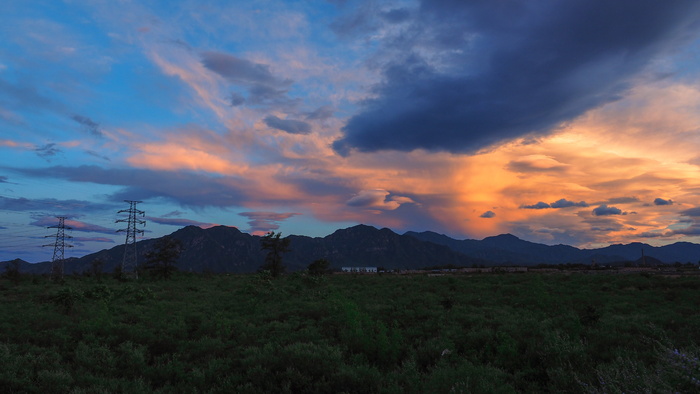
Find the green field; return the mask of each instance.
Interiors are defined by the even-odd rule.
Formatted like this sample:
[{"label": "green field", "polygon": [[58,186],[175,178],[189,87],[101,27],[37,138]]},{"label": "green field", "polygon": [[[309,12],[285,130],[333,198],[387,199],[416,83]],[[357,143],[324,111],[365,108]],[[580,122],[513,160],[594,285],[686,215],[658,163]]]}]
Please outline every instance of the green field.
[{"label": "green field", "polygon": [[0,278],[0,385],[4,392],[71,393],[120,392],[325,393],[334,392],[439,393],[480,392],[700,392],[700,347],[700,277],[669,278],[635,274],[489,274],[453,276],[339,275],[316,277],[297,273],[273,279],[265,275],[211,275],[177,274],[170,280],[120,282],[110,278],[67,277],[61,285],[43,277],[23,276],[18,283]]}]

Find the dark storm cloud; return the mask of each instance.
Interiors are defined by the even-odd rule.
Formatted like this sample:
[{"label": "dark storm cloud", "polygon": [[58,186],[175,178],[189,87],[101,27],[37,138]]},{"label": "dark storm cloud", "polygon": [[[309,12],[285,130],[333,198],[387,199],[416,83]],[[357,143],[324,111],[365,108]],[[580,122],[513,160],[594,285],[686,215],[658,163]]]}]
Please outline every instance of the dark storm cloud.
[{"label": "dark storm cloud", "polygon": [[523,209],[547,209],[551,208],[550,204],[543,202],[541,202],[541,201],[537,203],[532,205],[521,205],[520,208]]},{"label": "dark storm cloud", "polygon": [[301,215],[298,213],[287,213],[265,212],[262,211],[258,212],[243,212],[238,214],[249,219],[248,223],[250,226],[249,232],[267,232],[279,229],[279,223],[291,217]]},{"label": "dark storm cloud", "polygon": [[[343,130],[345,135],[334,143],[335,150],[346,155],[353,148],[363,151],[390,149],[406,151],[420,149],[471,152],[518,137],[546,134],[563,122],[568,121],[595,107],[618,99],[629,87],[630,80],[659,53],[673,49],[697,36],[700,2],[681,0],[662,2],[647,0],[592,1],[588,0],[556,1],[476,1],[424,0],[405,32],[385,41],[383,48],[383,81],[374,88],[375,97],[366,101],[362,110],[348,121]],[[371,30],[372,25],[358,16],[338,25],[341,31]]]},{"label": "dark storm cloud", "polygon": [[622,211],[619,209],[615,207],[609,207],[605,204],[603,204],[593,209],[592,213],[596,216],[622,215]]},{"label": "dark storm cloud", "polygon": [[654,205],[660,206],[665,205],[672,205],[673,203],[673,201],[669,199],[656,198],[654,201]]},{"label": "dark storm cloud", "polygon": [[75,114],[71,116],[71,119],[83,126],[86,131],[95,136],[99,137],[103,137],[103,134],[98,123],[87,117],[80,115]]},{"label": "dark storm cloud", "polygon": [[278,117],[271,115],[264,118],[263,122],[264,121],[266,125],[272,128],[287,132],[293,134],[309,134],[311,131],[311,127],[308,123],[301,121],[297,120],[285,119],[281,119]]},{"label": "dark storm cloud", "polygon": [[496,216],[496,214],[492,211],[489,210],[480,215],[481,218],[492,218]]},{"label": "dark storm cloud", "polygon": [[584,201],[577,202],[571,201],[569,201],[565,199],[560,199],[555,202],[551,203],[551,207],[554,208],[580,207],[588,207],[589,205]]}]

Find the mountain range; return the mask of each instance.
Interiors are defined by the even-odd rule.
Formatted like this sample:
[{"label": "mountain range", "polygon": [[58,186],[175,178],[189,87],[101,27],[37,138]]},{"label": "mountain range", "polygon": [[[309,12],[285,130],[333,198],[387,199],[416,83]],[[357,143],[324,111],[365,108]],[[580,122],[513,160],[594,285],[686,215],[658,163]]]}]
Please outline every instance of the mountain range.
[{"label": "mountain range", "polygon": [[[477,240],[459,240],[433,232],[407,232],[401,235],[387,228],[378,229],[368,225],[359,225],[339,230],[325,237],[290,236],[291,251],[284,255],[283,260],[289,272],[305,269],[314,260],[324,258],[330,261],[332,268],[338,269],[344,266],[371,266],[389,269],[415,269],[438,266],[489,266],[508,265],[531,266],[541,264],[621,264],[625,262],[640,261],[643,254],[647,263],[697,262],[700,258],[700,244],[680,242],[660,247],[655,247],[642,243],[618,244],[596,249],[580,249],[565,245],[548,245],[529,242],[510,234],[504,234]],[[204,229],[194,226],[186,226],[169,235],[183,244],[183,250],[177,263],[178,269],[182,271],[224,273],[244,273],[255,272],[263,263],[266,252],[260,249],[260,237],[241,232],[235,227],[220,226]],[[93,261],[102,260],[102,271],[111,272],[123,260],[124,244],[78,258],[65,259],[65,270],[67,274],[83,272],[89,270]],[[28,273],[49,273],[51,262],[31,264],[20,260],[20,271]],[[138,241],[139,261],[144,261],[144,253],[152,248],[157,239]],[[11,262],[0,262],[1,269]]]}]

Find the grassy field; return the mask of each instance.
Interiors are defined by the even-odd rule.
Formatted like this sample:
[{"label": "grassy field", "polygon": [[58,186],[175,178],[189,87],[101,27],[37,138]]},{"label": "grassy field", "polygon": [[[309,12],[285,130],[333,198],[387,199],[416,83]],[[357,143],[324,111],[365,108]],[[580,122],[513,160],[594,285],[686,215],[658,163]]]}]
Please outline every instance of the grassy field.
[{"label": "grassy field", "polygon": [[295,274],[273,279],[263,274],[220,276],[178,274],[170,281],[117,281],[111,278],[67,278],[61,285],[43,277],[22,277],[18,283],[0,278],[0,385],[5,392],[78,393],[113,392],[251,392],[327,393],[332,392],[438,393],[481,392],[700,392],[700,350],[700,277],[667,278],[645,275],[532,274],[528,273],[450,276],[340,275],[317,277]]}]

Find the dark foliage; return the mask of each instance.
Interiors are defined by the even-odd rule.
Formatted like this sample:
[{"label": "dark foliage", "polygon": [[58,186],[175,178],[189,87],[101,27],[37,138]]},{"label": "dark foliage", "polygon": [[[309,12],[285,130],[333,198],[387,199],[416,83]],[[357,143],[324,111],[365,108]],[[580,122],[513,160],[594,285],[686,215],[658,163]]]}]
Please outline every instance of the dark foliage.
[{"label": "dark foliage", "polygon": [[318,259],[312,262],[308,267],[308,271],[310,275],[319,276],[329,273],[330,263],[327,259],[323,259]]},{"label": "dark foliage", "polygon": [[157,240],[152,249],[145,253],[146,260],[144,267],[154,279],[169,279],[173,273],[177,271],[176,263],[182,250],[182,245],[181,241],[166,236]]},{"label": "dark foliage", "polygon": [[267,251],[265,262],[261,268],[263,270],[269,271],[272,277],[277,277],[285,272],[286,268],[283,263],[282,259],[282,255],[290,251],[290,239],[287,237],[281,239],[281,232],[279,233],[270,232],[261,238],[261,249]]},{"label": "dark foliage", "polygon": [[5,266],[5,270],[2,274],[2,277],[11,280],[13,283],[18,284],[20,280],[21,276],[20,269],[20,261],[16,259],[16,260],[11,261]]},{"label": "dark foliage", "polygon": [[125,392],[366,393],[533,392],[601,393],[606,392],[697,392],[700,375],[697,359],[700,354],[700,319],[696,311],[700,296],[700,275],[675,278],[634,274],[482,274],[451,276],[355,275],[314,276],[295,273],[272,280],[268,270],[256,275],[199,275],[175,272],[169,281],[120,281],[66,276],[66,285],[53,284],[47,276],[36,276],[12,286],[7,278],[0,279],[0,362],[0,387],[6,392]]}]

